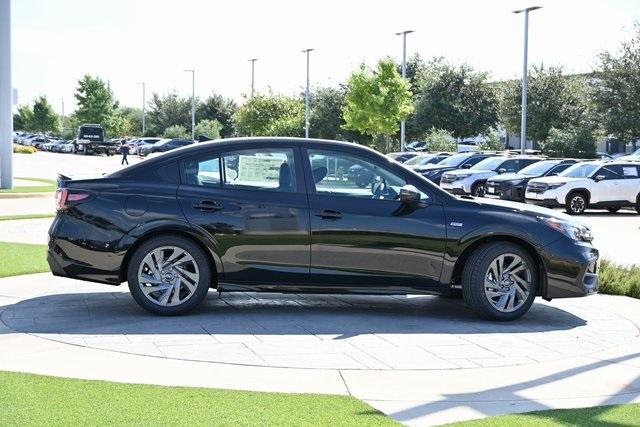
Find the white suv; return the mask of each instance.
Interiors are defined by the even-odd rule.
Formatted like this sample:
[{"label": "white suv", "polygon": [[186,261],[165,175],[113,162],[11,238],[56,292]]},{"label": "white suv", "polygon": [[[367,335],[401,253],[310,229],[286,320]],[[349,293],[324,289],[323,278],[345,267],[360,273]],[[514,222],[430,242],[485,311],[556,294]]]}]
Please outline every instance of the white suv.
[{"label": "white suv", "polygon": [[635,207],[640,214],[640,162],[626,161],[589,161],[575,164],[562,172],[557,176],[537,178],[529,181],[525,194],[525,199],[527,203],[548,207],[555,207],[564,206],[568,214],[582,214],[586,208],[606,209],[613,213],[617,211],[622,207]]},{"label": "white suv", "polygon": [[444,173],[440,181],[440,187],[449,192],[456,195],[470,194],[477,197],[483,197],[485,190],[485,184],[488,178],[500,174],[509,172],[516,173],[525,167],[542,160],[540,157],[521,155],[519,156],[499,156],[487,158],[481,161],[467,169],[459,169]]}]

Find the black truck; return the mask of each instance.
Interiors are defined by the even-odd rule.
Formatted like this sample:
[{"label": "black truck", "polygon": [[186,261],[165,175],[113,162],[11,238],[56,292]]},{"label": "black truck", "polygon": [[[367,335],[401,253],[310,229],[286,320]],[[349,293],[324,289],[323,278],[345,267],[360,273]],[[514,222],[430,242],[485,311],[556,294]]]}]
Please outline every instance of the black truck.
[{"label": "black truck", "polygon": [[100,124],[82,124],[78,130],[78,135],[74,145],[75,152],[87,155],[103,153],[109,155],[108,156],[116,154],[117,145],[108,141],[105,136],[105,132],[103,128]]}]

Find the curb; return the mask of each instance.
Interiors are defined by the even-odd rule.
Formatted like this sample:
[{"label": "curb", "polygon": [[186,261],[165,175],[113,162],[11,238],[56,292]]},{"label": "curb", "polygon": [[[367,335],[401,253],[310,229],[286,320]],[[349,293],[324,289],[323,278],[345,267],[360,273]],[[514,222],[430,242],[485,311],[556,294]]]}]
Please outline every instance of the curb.
[{"label": "curb", "polygon": [[33,198],[53,198],[56,192],[34,192],[32,193],[0,193],[0,199],[12,199]]}]

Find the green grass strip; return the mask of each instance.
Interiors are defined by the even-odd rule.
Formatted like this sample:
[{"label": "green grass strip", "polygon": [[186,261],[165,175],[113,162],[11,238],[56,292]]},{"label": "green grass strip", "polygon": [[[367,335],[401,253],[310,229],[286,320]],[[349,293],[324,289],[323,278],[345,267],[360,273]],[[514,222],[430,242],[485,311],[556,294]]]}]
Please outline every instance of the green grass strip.
[{"label": "green grass strip", "polygon": [[41,183],[46,185],[36,185],[16,186],[12,189],[0,189],[0,193],[23,193],[46,192],[54,192],[57,187],[57,182],[53,180],[41,178],[19,177],[16,177],[16,179],[25,180]]},{"label": "green grass strip", "polygon": [[17,220],[34,219],[51,218],[55,217],[55,214],[23,214],[21,215],[14,215],[0,216],[0,221]]},{"label": "green grass strip", "polygon": [[599,406],[588,408],[551,410],[490,417],[479,420],[449,424],[449,426],[482,427],[528,427],[575,426],[637,426],[640,422],[640,404],[625,404],[621,405]]},{"label": "green grass strip", "polygon": [[361,401],[347,396],[253,392],[215,389],[157,386],[68,379],[18,373],[0,372],[0,426],[54,426],[99,425],[206,426],[380,426],[398,425],[395,421]]},{"label": "green grass strip", "polygon": [[47,246],[40,244],[31,244],[7,242],[0,242],[0,277],[6,277],[18,275],[45,272],[50,271],[46,260],[46,254]]}]

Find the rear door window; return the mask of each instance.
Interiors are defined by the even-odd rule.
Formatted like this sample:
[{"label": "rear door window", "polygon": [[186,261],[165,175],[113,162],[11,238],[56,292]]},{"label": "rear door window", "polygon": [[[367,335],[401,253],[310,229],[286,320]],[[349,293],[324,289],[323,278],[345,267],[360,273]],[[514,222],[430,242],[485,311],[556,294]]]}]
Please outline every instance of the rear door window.
[{"label": "rear door window", "polygon": [[223,174],[223,186],[249,189],[270,190],[284,192],[295,192],[297,181],[294,159],[294,150],[290,148],[261,148],[236,151],[227,153],[222,156]]}]

